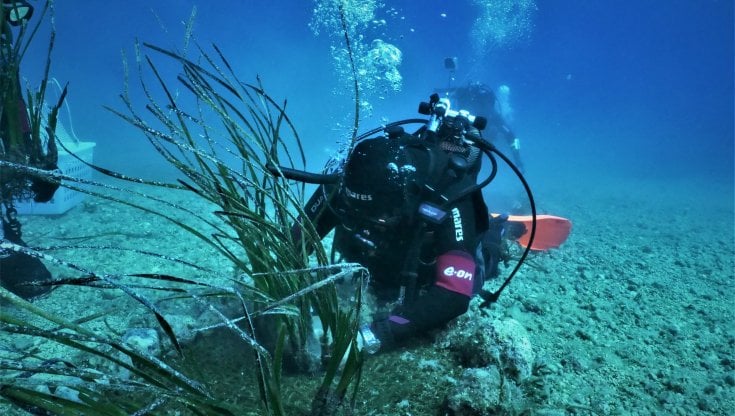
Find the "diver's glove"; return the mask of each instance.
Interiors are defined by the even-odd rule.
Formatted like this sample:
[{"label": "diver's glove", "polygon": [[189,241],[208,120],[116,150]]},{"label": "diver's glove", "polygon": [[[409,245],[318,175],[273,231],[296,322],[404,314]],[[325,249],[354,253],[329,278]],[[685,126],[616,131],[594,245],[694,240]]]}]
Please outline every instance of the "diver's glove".
[{"label": "diver's glove", "polygon": [[521,147],[521,143],[519,138],[518,137],[514,137],[510,144],[511,149],[512,149],[517,152],[519,152]]}]

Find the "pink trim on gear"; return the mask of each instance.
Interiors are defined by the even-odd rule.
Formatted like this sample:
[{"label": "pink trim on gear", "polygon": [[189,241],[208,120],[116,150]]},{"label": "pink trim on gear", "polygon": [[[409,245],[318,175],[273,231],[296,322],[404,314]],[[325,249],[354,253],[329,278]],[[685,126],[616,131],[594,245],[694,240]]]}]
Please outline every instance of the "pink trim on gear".
[{"label": "pink trim on gear", "polygon": [[436,286],[444,288],[450,291],[471,297],[473,293],[473,280],[475,277],[476,265],[473,257],[467,253],[462,251],[450,251],[443,254],[437,258],[436,267]]},{"label": "pink trim on gear", "polygon": [[395,315],[391,315],[388,319],[389,321],[397,324],[404,325],[410,323],[410,320],[407,319],[403,317]]}]

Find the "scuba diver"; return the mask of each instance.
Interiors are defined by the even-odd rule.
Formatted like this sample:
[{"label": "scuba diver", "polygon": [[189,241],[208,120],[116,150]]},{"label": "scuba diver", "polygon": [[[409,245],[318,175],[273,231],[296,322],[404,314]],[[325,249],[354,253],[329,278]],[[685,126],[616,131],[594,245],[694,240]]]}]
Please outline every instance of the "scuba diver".
[{"label": "scuba diver", "polygon": [[[45,153],[41,147],[40,140],[34,139],[27,106],[24,100],[19,77],[19,68],[20,60],[19,49],[13,39],[12,27],[20,27],[23,32],[33,13],[33,6],[26,1],[16,0],[3,0],[0,12],[0,22],[2,26],[0,47],[0,160],[25,165],[50,171],[57,169],[57,155],[52,129]],[[33,198],[34,202],[49,202],[60,184],[35,177],[31,177],[10,169],[0,168],[0,216],[2,224],[0,228],[0,241],[12,243],[19,246],[28,246],[22,239],[21,227],[13,201],[17,199]],[[46,293],[50,290],[50,286],[30,285],[29,282],[42,282],[51,280],[51,274],[39,259],[22,252],[0,249],[0,285],[23,298],[30,299]]]},{"label": "scuba diver", "polygon": [[502,139],[508,144],[515,166],[524,173],[524,166],[520,154],[520,141],[508,125],[511,110],[508,101],[509,87],[505,85],[499,86],[500,97],[488,86],[480,82],[470,82],[464,87],[452,87],[458,63],[458,57],[446,57],[444,61],[444,67],[449,73],[448,88],[436,89],[435,92],[442,94],[451,100],[452,104],[456,107],[464,109],[476,114],[482,114],[487,120],[487,126],[484,133],[491,143],[496,143]]},{"label": "scuba diver", "polygon": [[[487,114],[488,126],[484,132],[484,136],[488,137],[491,143],[496,143],[502,140],[506,142],[511,152],[514,164],[524,173],[524,165],[520,153],[520,140],[511,129],[508,125],[501,103],[494,91],[485,84],[478,82],[471,82],[467,86],[448,89],[446,93],[448,98],[455,104],[461,108],[466,109],[475,114]],[[500,86],[501,90],[508,88],[507,86]]]},{"label": "scuba diver", "polygon": [[[440,327],[466,311],[474,294],[481,294],[487,303],[495,301],[514,273],[493,294],[482,290],[484,280],[497,276],[502,234],[507,231],[505,217],[490,218],[481,190],[492,181],[497,171],[496,152],[513,168],[512,163],[479,135],[488,121],[463,110],[453,111],[449,100],[433,94],[429,102],[420,103],[419,111],[430,116],[429,120],[413,119],[392,123],[384,128],[375,129],[360,136],[338,172],[329,174],[313,174],[285,168],[269,167],[272,173],[291,179],[320,184],[304,209],[321,239],[334,229],[333,250],[341,255],[343,260],[360,263],[370,271],[370,290],[382,304],[393,306],[385,316],[378,316],[360,328],[361,349],[369,354],[394,348],[412,336]],[[492,172],[478,184],[478,179],[483,153],[492,161]],[[406,133],[401,125],[413,123],[425,124],[414,133]],[[301,226],[297,222],[291,231],[295,242],[301,241]],[[518,169],[514,168],[526,188],[535,215],[535,206],[529,189]],[[384,133],[372,138],[367,137],[379,132]],[[529,253],[527,248],[520,261]],[[531,228],[531,240],[536,229]]]}]

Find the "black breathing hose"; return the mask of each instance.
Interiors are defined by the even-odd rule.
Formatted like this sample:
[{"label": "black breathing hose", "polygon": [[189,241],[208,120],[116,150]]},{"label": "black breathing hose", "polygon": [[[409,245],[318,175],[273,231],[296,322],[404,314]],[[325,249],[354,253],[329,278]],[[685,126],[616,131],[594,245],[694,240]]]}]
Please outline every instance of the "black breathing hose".
[{"label": "black breathing hose", "polygon": [[527,194],[532,214],[532,223],[530,232],[529,241],[525,249],[515,267],[500,287],[494,292],[483,290],[479,294],[483,299],[483,303],[479,306],[487,307],[492,303],[496,302],[503,290],[507,287],[522,265],[530,252],[536,234],[537,216],[535,201],[529,185],[519,168],[506,156],[501,152],[495,148],[492,144],[479,137],[475,142],[482,149],[486,149],[500,157],[514,172],[521,182]]},{"label": "black breathing hose", "polygon": [[281,166],[276,166],[267,162],[265,167],[272,175],[311,184],[336,184],[339,180],[339,174],[329,174],[313,173]]},{"label": "black breathing hose", "polygon": [[498,167],[497,162],[491,150],[482,148],[479,149],[486,154],[491,162],[492,166],[492,170],[488,177],[480,183],[470,186],[453,197],[452,199],[445,203],[445,205],[449,205],[471,194],[476,191],[480,190],[492,182],[497,174]]}]

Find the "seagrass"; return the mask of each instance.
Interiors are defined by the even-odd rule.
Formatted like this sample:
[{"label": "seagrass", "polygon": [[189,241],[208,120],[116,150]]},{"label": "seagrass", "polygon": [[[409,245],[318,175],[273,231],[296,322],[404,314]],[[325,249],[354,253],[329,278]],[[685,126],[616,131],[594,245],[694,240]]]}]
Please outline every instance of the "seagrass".
[{"label": "seagrass", "polygon": [[[307,341],[313,336],[313,320],[318,320],[324,329],[319,387],[313,394],[312,415],[333,414],[350,405],[346,398],[351,386],[353,402],[360,380],[361,360],[355,341],[364,284],[356,284],[355,303],[345,307],[338,299],[334,281],[353,278],[366,279],[366,270],[357,264],[331,265],[313,224],[303,220],[304,189],[268,172],[267,165],[303,168],[305,161],[298,134],[283,105],[267,94],[259,78],[255,84],[240,81],[220,50],[212,45],[213,55],[187,37],[184,43],[196,45],[196,59],[183,52],[168,50],[146,43],[136,45],[135,63],[141,90],[149,102],[141,113],[131,101],[127,63],[125,88],[121,96],[124,110],[109,109],[142,132],[154,149],[182,175],[177,184],[143,180],[96,167],[108,176],[171,192],[184,192],[213,206],[214,217],[202,215],[162,197],[94,180],[85,180],[1,159],[0,168],[53,181],[70,188],[162,218],[174,228],[192,235],[209,251],[234,265],[237,274],[223,277],[230,284],[212,283],[217,272],[193,266],[184,256],[172,257],[144,249],[132,250],[140,256],[167,260],[193,268],[197,277],[183,277],[162,273],[106,274],[47,253],[64,247],[29,248],[3,242],[0,248],[37,257],[81,273],[81,277],[55,280],[52,285],[82,285],[98,290],[115,290],[133,299],[154,316],[169,342],[166,357],[183,355],[178,338],[159,305],[181,299],[206,306],[221,322],[202,331],[218,328],[231,332],[252,355],[259,400],[251,403],[235,403],[228,397],[220,397],[207,387],[214,380],[198,380],[174,360],[149,355],[124,344],[117,334],[91,331],[82,324],[102,319],[121,311],[114,308],[69,320],[56,316],[0,288],[2,302],[13,307],[0,311],[3,336],[25,335],[62,345],[80,354],[92,355],[130,372],[131,378],[108,376],[102,384],[99,370],[63,360],[26,354],[0,361],[0,396],[25,409],[41,409],[59,414],[149,414],[175,409],[203,415],[286,414],[282,397],[283,363],[287,355],[303,360]],[[266,315],[272,318],[268,329],[276,335],[275,345],[263,346],[255,322]],[[155,59],[167,59],[179,63],[180,73],[171,81],[161,73]],[[50,385],[66,386],[78,392],[78,400],[71,400],[38,388]],[[187,93],[194,105],[185,109],[174,89]],[[107,245],[85,245],[84,250],[111,250]],[[237,315],[219,306],[225,301],[237,308]],[[303,231],[296,236],[289,230],[299,220]],[[171,212],[183,213],[186,221]]]}]

